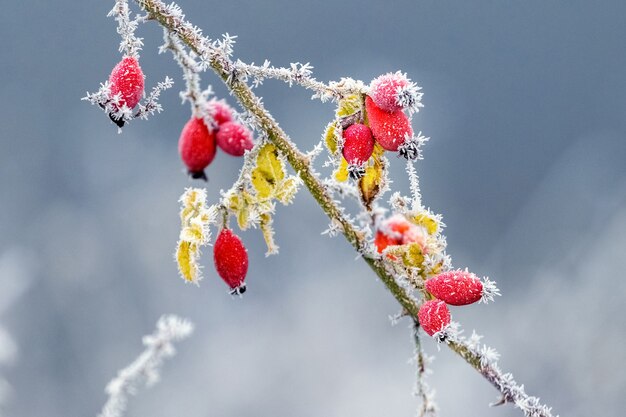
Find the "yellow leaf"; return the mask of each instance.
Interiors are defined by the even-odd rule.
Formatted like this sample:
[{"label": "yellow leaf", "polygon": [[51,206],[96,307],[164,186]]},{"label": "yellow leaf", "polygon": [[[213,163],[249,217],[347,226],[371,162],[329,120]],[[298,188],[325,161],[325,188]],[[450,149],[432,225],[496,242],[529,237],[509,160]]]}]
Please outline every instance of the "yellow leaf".
[{"label": "yellow leaf", "polygon": [[239,209],[236,214],[237,216],[237,221],[239,228],[243,230],[247,229],[249,220],[249,210],[248,208],[244,206]]},{"label": "yellow leaf", "polygon": [[343,158],[342,158],[340,166],[337,169],[334,174],[336,180],[340,182],[344,182],[347,181],[349,176],[348,165],[347,161]]},{"label": "yellow leaf", "polygon": [[428,276],[433,276],[439,274],[442,270],[443,266],[443,262],[441,261],[439,262],[438,262],[434,265],[432,267],[428,272]]},{"label": "yellow leaf", "polygon": [[414,267],[418,268],[422,268],[425,259],[420,245],[417,243],[411,243],[407,245],[406,244],[403,256],[403,261],[406,266]]},{"label": "yellow leaf", "polygon": [[176,255],[176,259],[178,264],[178,268],[181,275],[186,281],[197,283],[199,276],[199,271],[197,263],[197,259],[199,254],[198,246],[196,244],[181,240],[178,244]]},{"label": "yellow leaf", "polygon": [[376,143],[375,144],[374,149],[372,155],[372,157],[375,162],[379,162],[380,161],[380,157],[384,154],[385,150],[380,144]]},{"label": "yellow leaf", "polygon": [[273,144],[268,143],[261,148],[257,157],[257,164],[251,175],[251,181],[253,186],[257,192],[258,197],[263,198],[269,198],[274,192],[278,183],[284,178],[285,174],[284,168],[282,163],[279,159],[277,150]]},{"label": "yellow leaf", "polygon": [[337,151],[337,137],[336,126],[335,122],[330,122],[327,126],[324,132],[324,141],[328,150],[331,154],[335,154]]},{"label": "yellow leaf", "polygon": [[343,117],[351,115],[355,113],[361,109],[362,101],[361,96],[356,94],[352,94],[340,100],[336,112],[336,117]]},{"label": "yellow leaf", "polygon": [[180,237],[181,240],[196,244],[202,244],[204,240],[205,234],[202,225],[197,222],[195,222],[186,227],[181,230]]},{"label": "yellow leaf", "polygon": [[291,176],[285,180],[281,183],[279,189],[277,190],[276,197],[282,204],[286,205],[290,204],[293,200],[298,189],[298,178]]},{"label": "yellow leaf", "polygon": [[382,164],[375,163],[374,165],[368,166],[365,169],[365,174],[359,181],[359,188],[361,199],[367,209],[371,210],[371,205],[380,192],[383,179],[383,171]]},{"label": "yellow leaf", "polygon": [[439,228],[439,222],[430,213],[422,212],[412,217],[414,218],[410,219],[416,224],[422,226],[427,230],[428,234],[432,235],[436,233]]}]

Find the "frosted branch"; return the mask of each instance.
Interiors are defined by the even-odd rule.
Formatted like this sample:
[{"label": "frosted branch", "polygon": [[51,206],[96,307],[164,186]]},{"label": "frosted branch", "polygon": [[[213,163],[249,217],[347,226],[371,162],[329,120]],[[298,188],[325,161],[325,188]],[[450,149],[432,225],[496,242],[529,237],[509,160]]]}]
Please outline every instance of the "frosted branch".
[{"label": "frosted branch", "polygon": [[304,64],[298,63],[291,63],[289,68],[279,67],[275,67],[271,65],[270,61],[266,60],[263,65],[259,66],[252,64],[247,64],[239,60],[234,65],[234,69],[241,80],[245,82],[251,77],[252,83],[256,87],[262,84],[264,80],[269,78],[283,81],[289,84],[290,88],[293,84],[298,84],[307,89],[313,90],[315,93],[312,98],[317,98],[324,102],[330,100],[338,100],[350,94],[366,94],[367,88],[361,81],[357,81],[350,78],[344,78],[337,82],[331,82],[327,84],[316,80],[312,75],[313,66],[308,63]]},{"label": "frosted branch", "polygon": [[164,42],[159,51],[161,54],[167,50],[171,51],[174,58],[183,71],[183,78],[185,82],[186,90],[180,93],[183,103],[188,100],[192,107],[192,112],[198,116],[201,109],[206,109],[205,100],[200,88],[200,78],[198,74],[201,70],[200,66],[190,54],[186,52],[184,46],[176,35],[165,29],[164,30]]},{"label": "frosted branch", "polygon": [[188,321],[172,315],[162,317],[157,321],[156,330],[153,334],[144,336],[143,343],[146,348],[130,365],[119,371],[117,377],[110,381],[106,388],[109,397],[98,417],[122,417],[126,409],[129,396],[135,395],[141,385],[150,386],[158,382],[160,369],[165,359],[175,354],[174,342],[187,338],[193,332],[193,325]]},{"label": "frosted branch", "polygon": [[[273,68],[268,62],[261,67],[232,62],[231,57],[234,38],[227,35],[220,41],[214,42],[203,36],[200,29],[186,21],[181,9],[174,4],[167,5],[159,0],[135,0],[150,17],[176,36],[199,57],[201,67],[211,67],[224,82],[243,107],[253,118],[258,129],[266,134],[268,139],[293,168],[330,220],[368,264],[400,304],[408,315],[417,320],[419,304],[413,294],[413,288],[408,281],[406,274],[395,271],[389,260],[373,251],[367,234],[355,227],[349,217],[333,198],[327,187],[316,174],[308,156],[299,150],[265,108],[261,99],[254,94],[246,82],[247,77],[257,78],[256,84],[267,78],[276,78],[292,84],[296,83],[316,91],[314,96],[323,100],[340,98],[349,93],[362,93],[368,91],[363,84],[347,78],[336,83],[322,84],[312,78],[310,65],[294,65],[290,68]],[[450,337],[447,341],[447,345],[475,368],[500,391],[504,398],[513,402],[530,416],[551,417],[548,407],[539,405],[535,398],[526,396],[518,386],[504,383],[506,378],[491,362],[484,362],[491,357],[490,352],[474,352],[462,343]],[[419,146],[428,139],[418,135],[404,151],[408,158],[420,158]],[[417,110],[420,94],[418,89],[400,93],[404,100],[414,101],[413,106]],[[434,243],[445,249],[445,241],[442,237]],[[448,260],[443,251],[442,261]],[[448,266],[444,261],[442,267]]]},{"label": "frosted branch", "polygon": [[524,386],[517,383],[511,373],[506,373],[501,370],[497,362],[500,356],[495,349],[480,343],[482,337],[473,332],[470,338],[463,337],[455,325],[452,332],[444,335],[443,339],[448,346],[462,357],[479,372],[500,392],[501,396],[492,406],[511,403],[522,411],[526,417],[552,417],[551,408],[541,403],[539,398],[526,394]]},{"label": "frosted branch", "polygon": [[109,17],[113,16],[118,23],[117,32],[121,37],[119,51],[123,53],[127,56],[131,56],[137,58],[139,52],[143,46],[143,39],[136,37],[134,33],[137,28],[138,24],[142,19],[132,20],[130,18],[130,12],[127,0],[117,0],[114,7],[107,16]]}]

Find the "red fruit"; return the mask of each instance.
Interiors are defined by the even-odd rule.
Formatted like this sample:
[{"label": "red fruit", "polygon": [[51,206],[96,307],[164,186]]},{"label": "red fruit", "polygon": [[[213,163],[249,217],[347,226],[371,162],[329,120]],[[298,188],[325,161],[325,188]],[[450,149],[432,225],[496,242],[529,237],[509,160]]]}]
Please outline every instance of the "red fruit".
[{"label": "red fruit", "polygon": [[219,275],[233,291],[233,293],[244,293],[246,288],[244,282],[248,268],[248,256],[247,251],[240,238],[229,229],[224,228],[219,234],[215,242],[214,249],[214,261],[215,267]]},{"label": "red fruit", "polygon": [[379,253],[382,253],[385,248],[390,245],[401,245],[411,243],[419,243],[425,253],[426,236],[427,232],[421,227],[409,222],[403,215],[397,214],[383,221],[377,231],[374,242]]},{"label": "red fruit", "polygon": [[391,237],[379,230],[376,233],[374,242],[376,246],[378,253],[382,253],[387,246],[394,245],[400,245],[402,240],[397,238]]},{"label": "red fruit", "polygon": [[480,300],[483,294],[483,284],[476,275],[470,272],[461,270],[454,270],[441,273],[432,278],[428,279],[425,284],[425,288],[435,297],[451,305],[460,306],[474,303]]},{"label": "red fruit", "polygon": [[134,108],[138,103],[143,95],[144,87],[144,75],[138,62],[135,57],[126,56],[114,67],[109,77],[110,93],[111,98],[120,93],[119,107],[125,104],[130,108]]},{"label": "red fruit", "polygon": [[446,303],[440,300],[430,300],[423,303],[418,312],[418,317],[420,325],[426,333],[432,336],[436,333],[441,331],[450,324],[450,313]]},{"label": "red fruit", "polygon": [[185,125],[181,133],[178,145],[179,152],[182,160],[188,169],[189,174],[194,178],[206,178],[203,171],[214,159],[216,152],[216,146],[215,135],[209,131],[203,120],[204,119],[192,117]]},{"label": "red fruit", "polygon": [[370,128],[363,124],[355,123],[343,131],[344,142],[342,152],[343,156],[350,165],[362,165],[370,158],[373,152],[375,142]]},{"label": "red fruit", "polygon": [[405,142],[406,138],[413,136],[413,131],[409,119],[402,111],[388,112],[377,107],[368,95],[365,100],[368,121],[375,140],[386,150],[391,151],[397,151],[400,146]]},{"label": "red fruit", "polygon": [[245,151],[252,149],[253,145],[254,145],[251,131],[241,124],[235,122],[229,121],[220,126],[216,134],[217,144],[223,151],[232,156],[243,156]]},{"label": "red fruit", "polygon": [[213,119],[216,123],[218,127],[223,124],[232,120],[232,115],[233,111],[231,107],[223,100],[212,100],[208,102],[208,109],[209,113]]},{"label": "red fruit", "polygon": [[405,75],[399,72],[394,73],[388,73],[380,76],[372,81],[370,85],[370,96],[377,107],[388,112],[395,112],[401,110],[402,106],[397,102],[398,90],[402,88],[406,88],[409,84],[409,82]]}]

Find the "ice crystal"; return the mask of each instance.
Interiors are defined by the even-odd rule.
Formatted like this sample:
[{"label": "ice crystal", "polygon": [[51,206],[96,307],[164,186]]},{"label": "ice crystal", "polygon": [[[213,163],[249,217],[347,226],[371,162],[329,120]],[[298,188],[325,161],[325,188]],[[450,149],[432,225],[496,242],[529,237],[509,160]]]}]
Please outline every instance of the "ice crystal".
[{"label": "ice crystal", "polygon": [[488,277],[484,277],[482,282],[483,288],[482,296],[479,302],[487,304],[486,303],[494,301],[494,296],[500,296],[501,294],[494,281],[491,281]]}]

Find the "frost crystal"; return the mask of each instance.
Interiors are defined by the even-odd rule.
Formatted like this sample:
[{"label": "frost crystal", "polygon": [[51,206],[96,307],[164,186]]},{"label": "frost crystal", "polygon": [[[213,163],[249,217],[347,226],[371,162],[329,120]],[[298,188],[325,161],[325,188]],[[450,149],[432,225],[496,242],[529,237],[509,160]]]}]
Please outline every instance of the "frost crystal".
[{"label": "frost crystal", "polygon": [[482,283],[483,287],[482,297],[479,302],[484,303],[493,302],[495,296],[501,296],[499,289],[497,287],[495,282],[486,277],[485,276]]}]

